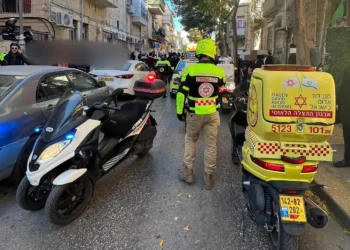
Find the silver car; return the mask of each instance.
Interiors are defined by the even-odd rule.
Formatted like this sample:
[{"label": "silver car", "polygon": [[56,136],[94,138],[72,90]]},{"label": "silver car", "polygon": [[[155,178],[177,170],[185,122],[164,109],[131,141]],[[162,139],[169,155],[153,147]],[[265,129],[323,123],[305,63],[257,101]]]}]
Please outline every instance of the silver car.
[{"label": "silver car", "polygon": [[25,172],[28,158],[30,154],[35,141],[50,115],[59,99],[62,94],[68,89],[78,90],[85,96],[88,106],[101,100],[109,94],[109,90],[104,82],[98,82],[91,76],[79,70],[73,69],[48,66],[6,66],[0,68],[0,171],[0,180],[8,178],[11,183],[18,183]]}]

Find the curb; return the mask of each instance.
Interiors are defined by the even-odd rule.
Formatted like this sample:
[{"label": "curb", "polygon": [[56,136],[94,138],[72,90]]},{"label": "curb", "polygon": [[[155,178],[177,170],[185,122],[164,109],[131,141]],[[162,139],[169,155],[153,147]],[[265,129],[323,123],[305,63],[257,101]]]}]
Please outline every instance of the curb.
[{"label": "curb", "polygon": [[316,182],[314,180],[315,185],[310,186],[310,190],[320,197],[321,200],[325,201],[328,207],[337,219],[340,224],[346,229],[350,231],[350,215],[348,215],[346,211],[333,199],[329,193]]}]

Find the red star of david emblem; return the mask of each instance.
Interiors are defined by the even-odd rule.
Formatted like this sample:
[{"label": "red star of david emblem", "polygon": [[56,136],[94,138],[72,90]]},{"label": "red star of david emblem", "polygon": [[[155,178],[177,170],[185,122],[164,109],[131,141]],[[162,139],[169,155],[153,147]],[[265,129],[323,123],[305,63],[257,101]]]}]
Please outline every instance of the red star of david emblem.
[{"label": "red star of david emblem", "polygon": [[307,98],[308,97],[303,97],[301,94],[297,97],[295,97],[295,104],[293,105],[298,105],[301,109],[302,107],[303,106],[308,104],[306,102]]},{"label": "red star of david emblem", "polygon": [[210,88],[208,87],[204,87],[203,90],[204,93],[207,94],[210,92]]},{"label": "red star of david emblem", "polygon": [[288,79],[287,82],[287,87],[292,87],[296,84],[295,83],[292,79]]}]

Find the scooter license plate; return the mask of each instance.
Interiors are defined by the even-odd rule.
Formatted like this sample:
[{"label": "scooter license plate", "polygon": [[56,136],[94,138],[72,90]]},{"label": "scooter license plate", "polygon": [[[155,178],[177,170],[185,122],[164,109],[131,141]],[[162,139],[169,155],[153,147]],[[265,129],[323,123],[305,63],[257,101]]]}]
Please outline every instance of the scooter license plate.
[{"label": "scooter license plate", "polygon": [[281,220],[284,222],[305,222],[307,221],[306,216],[304,200],[305,199],[301,196],[293,196],[281,195],[279,196],[280,200],[280,208]]},{"label": "scooter license plate", "polygon": [[226,104],[228,103],[228,99],[226,97],[222,97],[222,102]]}]

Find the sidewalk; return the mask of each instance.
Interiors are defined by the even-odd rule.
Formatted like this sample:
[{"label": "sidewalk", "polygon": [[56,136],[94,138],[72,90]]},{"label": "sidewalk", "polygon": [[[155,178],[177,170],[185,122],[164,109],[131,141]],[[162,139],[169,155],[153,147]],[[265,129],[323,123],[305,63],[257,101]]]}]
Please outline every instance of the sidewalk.
[{"label": "sidewalk", "polygon": [[[343,226],[345,228],[350,231],[350,168],[335,168],[332,163],[328,162],[324,162],[319,165],[319,169],[315,179],[316,183],[324,185],[329,187],[325,189],[318,187],[313,187],[312,189],[321,199],[325,201],[328,207],[338,220]],[[343,159],[344,151],[344,143],[342,133],[342,128],[339,124],[335,126],[334,133],[328,142],[331,144],[333,150],[335,150],[333,158],[333,162],[339,161]]]}]

